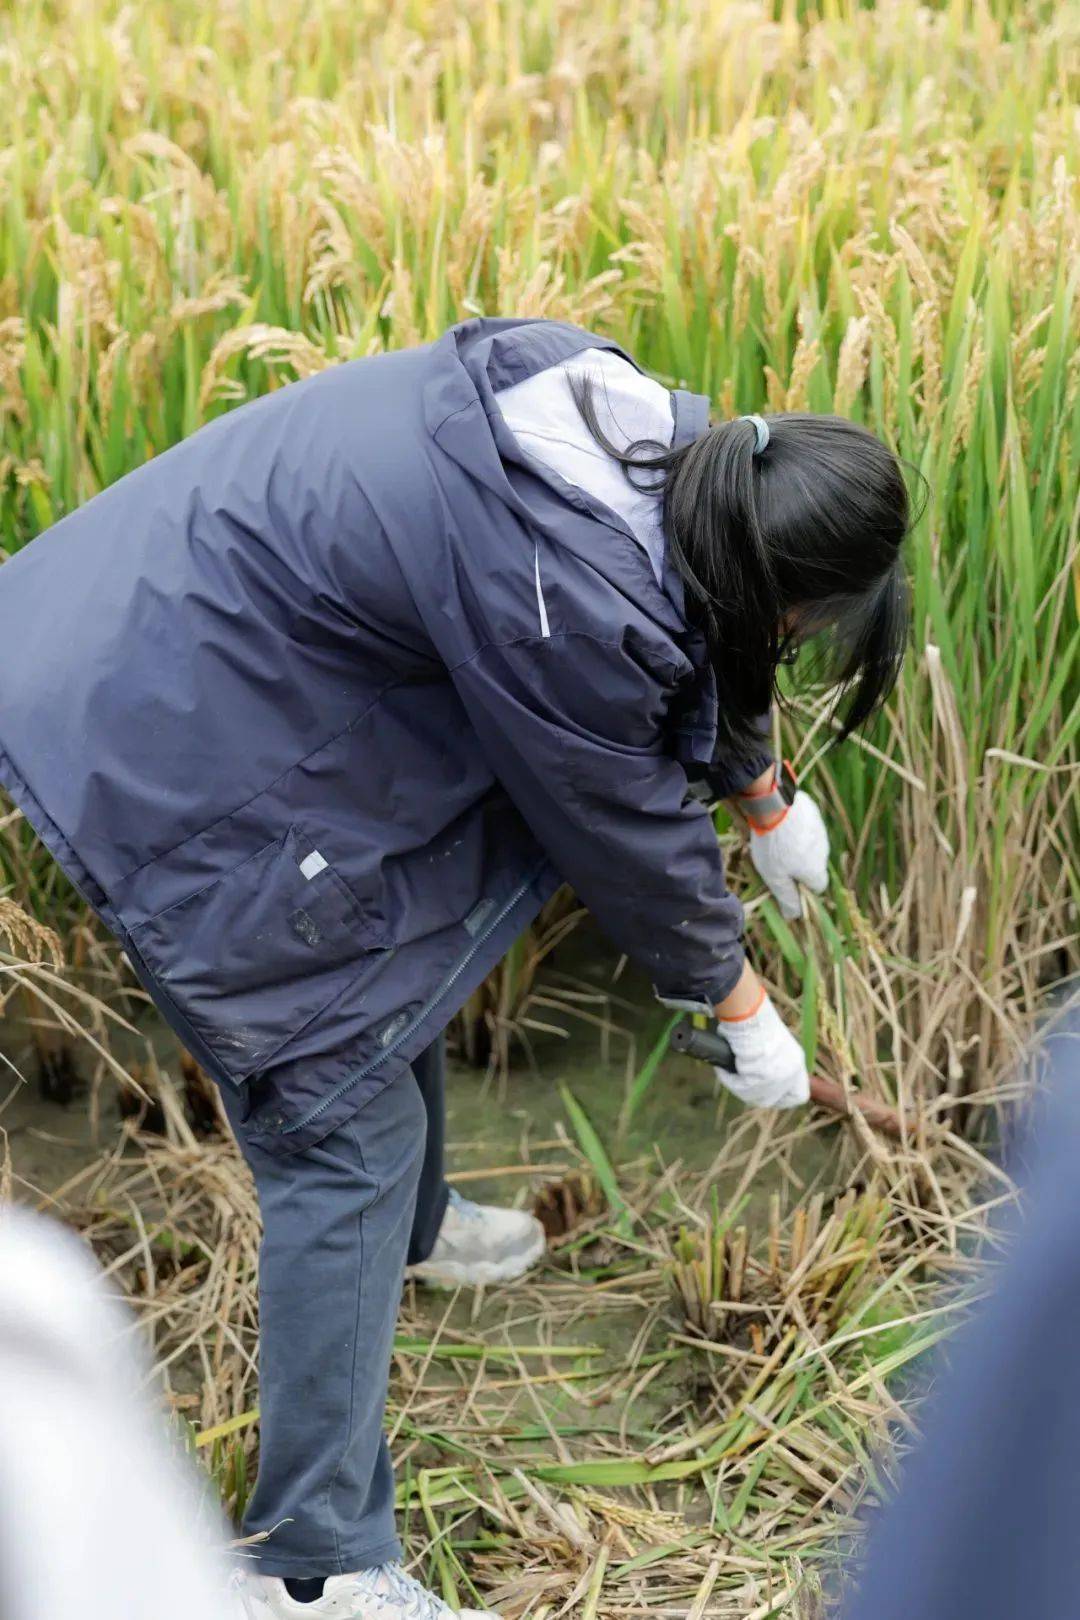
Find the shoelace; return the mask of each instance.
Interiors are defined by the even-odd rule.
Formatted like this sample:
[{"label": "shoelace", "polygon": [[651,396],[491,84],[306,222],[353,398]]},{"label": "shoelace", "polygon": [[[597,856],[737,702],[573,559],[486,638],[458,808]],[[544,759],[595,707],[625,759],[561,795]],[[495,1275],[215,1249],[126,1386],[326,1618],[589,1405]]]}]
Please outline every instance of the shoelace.
[{"label": "shoelace", "polygon": [[[425,1588],[398,1563],[388,1563],[357,1578],[365,1597],[375,1600],[379,1613],[392,1606],[398,1607],[403,1620],[455,1620],[452,1610],[435,1594]],[[364,1579],[370,1574],[371,1580]]]}]

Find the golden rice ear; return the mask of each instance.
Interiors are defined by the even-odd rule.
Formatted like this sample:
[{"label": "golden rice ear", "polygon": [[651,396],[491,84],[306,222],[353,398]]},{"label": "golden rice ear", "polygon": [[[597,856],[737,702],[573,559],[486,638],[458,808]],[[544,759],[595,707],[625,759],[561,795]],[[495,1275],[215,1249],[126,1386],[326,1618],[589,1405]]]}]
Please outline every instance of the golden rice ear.
[{"label": "golden rice ear", "polygon": [[31,917],[21,906],[9,898],[0,898],[0,939],[6,942],[13,955],[35,964],[48,960],[56,968],[64,965],[64,952],[60,937],[53,929]]},{"label": "golden rice ear", "polygon": [[[640,1612],[823,1620],[816,1561],[829,1568],[861,1498],[888,1470],[907,1374],[967,1306],[939,1291],[943,1277],[966,1284],[991,1208],[1011,1195],[994,1155],[1033,1014],[1077,966],[1075,823],[1079,734],[1064,664],[1075,630],[1075,481],[1080,358],[1068,272],[1080,260],[1079,129],[1061,83],[1073,37],[1064,6],[1035,28],[1036,6],[501,5],[491,0],[377,6],[291,0],[199,7],[199,39],[186,39],[169,0],[95,6],[5,6],[0,107],[0,561],[65,511],[235,401],[340,360],[428,339],[468,315],[549,315],[615,336],[666,385],[709,390],[722,421],[754,409],[833,411],[871,428],[929,476],[929,502],[910,548],[918,599],[930,620],[876,729],[826,753],[837,726],[827,682],[799,689],[775,739],[828,816],[837,852],[832,890],[793,929],[760,892],[739,833],[717,812],[727,872],[775,999],[822,1074],[844,1090],[901,1106],[914,1127],[900,1144],[819,1118],[741,1115],[677,1058],[653,1062],[662,1022],[631,975],[611,966],[565,892],[461,1013],[451,1109],[482,1099],[478,1130],[451,1125],[452,1168],[473,1192],[539,1201],[562,1241],[530,1282],[468,1301],[407,1298],[395,1345],[387,1423],[414,1555],[469,1602],[467,1580],[509,1616]],[[77,1170],[63,1159],[57,1212],[81,1233],[152,1331],[167,1406],[237,1517],[255,1478],[259,1213],[249,1171],[227,1134],[193,1135],[194,1081],[171,1045],[161,1071],[120,1046],[148,1009],[119,952],[53,888],[5,805],[0,817],[0,1009],[57,1028],[104,1072],[99,1159]],[[551,1083],[569,1071],[607,1151],[633,1230],[623,1237]],[[108,1113],[116,1041],[130,1085],[145,1081],[166,1134],[154,1136]],[[26,1196],[25,1132],[15,1131],[0,1057],[0,1200]],[[84,966],[102,1003],[77,995]],[[59,991],[60,934],[73,967]]]}]

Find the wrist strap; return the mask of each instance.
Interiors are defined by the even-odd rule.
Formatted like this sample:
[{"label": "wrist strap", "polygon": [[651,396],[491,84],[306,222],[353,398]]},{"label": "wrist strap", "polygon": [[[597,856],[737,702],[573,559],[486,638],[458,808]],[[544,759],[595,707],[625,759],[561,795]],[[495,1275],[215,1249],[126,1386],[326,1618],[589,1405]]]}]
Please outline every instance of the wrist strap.
[{"label": "wrist strap", "polygon": [[768,832],[779,825],[786,815],[794,798],[796,787],[796,779],[789,761],[785,760],[774,767],[772,785],[762,790],[734,795],[740,808],[755,832]]}]

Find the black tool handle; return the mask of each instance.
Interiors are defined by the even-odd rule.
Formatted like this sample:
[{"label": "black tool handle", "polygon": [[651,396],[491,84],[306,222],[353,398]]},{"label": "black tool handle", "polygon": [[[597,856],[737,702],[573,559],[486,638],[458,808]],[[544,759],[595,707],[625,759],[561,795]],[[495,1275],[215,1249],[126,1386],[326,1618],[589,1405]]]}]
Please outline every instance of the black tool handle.
[{"label": "black tool handle", "polygon": [[737,1073],[735,1057],[730,1044],[717,1029],[699,1029],[688,1019],[684,1019],[673,1029],[669,1041],[670,1049],[721,1068],[730,1073]]},{"label": "black tool handle", "polygon": [[[907,1132],[913,1129],[912,1123],[904,1121],[896,1108],[875,1098],[848,1091],[837,1081],[813,1075],[810,1079],[810,1097],[815,1104],[843,1117],[850,1118],[853,1112],[858,1112],[869,1125],[899,1140],[903,1140]],[[697,1029],[688,1017],[675,1026],[669,1038],[669,1046],[673,1051],[691,1056],[732,1073],[738,1072],[732,1048],[717,1028]]]}]

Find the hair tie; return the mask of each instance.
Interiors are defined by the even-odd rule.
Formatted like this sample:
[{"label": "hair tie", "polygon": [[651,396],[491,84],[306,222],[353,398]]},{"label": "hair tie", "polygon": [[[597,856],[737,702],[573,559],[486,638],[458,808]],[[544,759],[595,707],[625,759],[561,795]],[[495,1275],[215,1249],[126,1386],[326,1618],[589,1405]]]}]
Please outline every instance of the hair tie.
[{"label": "hair tie", "polygon": [[756,435],[756,441],[753,455],[760,455],[768,445],[770,438],[770,429],[764,418],[756,414],[740,416],[739,421],[745,420],[754,424]]}]

